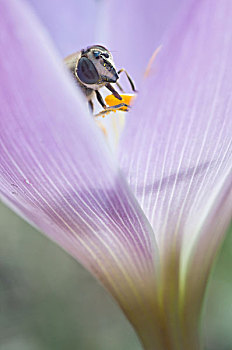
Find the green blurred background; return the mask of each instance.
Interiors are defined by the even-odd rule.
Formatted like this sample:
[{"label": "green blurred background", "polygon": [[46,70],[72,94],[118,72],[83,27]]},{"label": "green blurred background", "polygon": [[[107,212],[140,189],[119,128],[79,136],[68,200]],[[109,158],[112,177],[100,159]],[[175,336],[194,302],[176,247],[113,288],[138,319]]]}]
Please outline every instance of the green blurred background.
[{"label": "green blurred background", "polygon": [[[67,255],[64,251],[22,220],[2,204],[0,204],[0,350],[54,350],[141,350],[140,344],[133,330],[118,307],[107,293],[90,274],[86,271],[73,259]],[[203,321],[203,328],[206,350],[232,350],[232,230],[230,230],[219,255],[211,277]]]}]

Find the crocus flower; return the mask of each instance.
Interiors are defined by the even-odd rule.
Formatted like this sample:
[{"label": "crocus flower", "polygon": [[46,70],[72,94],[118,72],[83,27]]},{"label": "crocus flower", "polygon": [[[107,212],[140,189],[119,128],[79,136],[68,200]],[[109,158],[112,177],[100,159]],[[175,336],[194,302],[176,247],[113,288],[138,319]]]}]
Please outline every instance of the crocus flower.
[{"label": "crocus flower", "polygon": [[[152,1],[138,1],[96,2],[93,8],[86,2],[32,2],[62,54],[58,54],[47,33],[31,9],[23,1],[1,0],[0,5],[0,123],[1,127],[0,150],[0,190],[4,202],[60,245],[97,277],[116,300],[135,329],[145,349],[200,349],[199,322],[204,294],[210,269],[231,218],[232,200],[232,101],[231,97],[232,87],[232,4],[230,0],[178,1],[178,16],[169,26],[177,1],[167,1],[161,6]],[[126,125],[118,147],[118,159],[111,153],[102,134],[89,114],[83,97],[70,78],[62,64],[61,56],[96,42],[97,38],[110,48],[118,50],[126,67],[138,81],[140,91],[132,110],[126,117]],[[146,68],[146,61],[160,43],[163,47],[150,67],[146,80],[142,80],[142,73]],[[51,7],[67,21],[67,28],[63,28],[50,17]],[[95,32],[84,30],[82,25],[96,26],[96,38],[90,36]],[[161,24],[154,33],[155,19]],[[162,39],[161,37],[166,27],[170,27]]]}]

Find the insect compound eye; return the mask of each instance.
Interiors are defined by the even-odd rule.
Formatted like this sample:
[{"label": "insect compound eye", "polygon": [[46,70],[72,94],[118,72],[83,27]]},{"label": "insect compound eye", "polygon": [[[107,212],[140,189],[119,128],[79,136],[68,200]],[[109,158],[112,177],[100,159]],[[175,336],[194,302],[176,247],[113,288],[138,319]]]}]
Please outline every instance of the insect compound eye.
[{"label": "insect compound eye", "polygon": [[99,75],[94,65],[88,58],[85,57],[81,57],[78,63],[77,70],[77,74],[80,80],[84,83],[89,84],[93,84],[97,83],[99,79]]},{"label": "insect compound eye", "polygon": [[99,51],[94,51],[93,54],[96,59],[100,59],[99,58],[101,54]]}]

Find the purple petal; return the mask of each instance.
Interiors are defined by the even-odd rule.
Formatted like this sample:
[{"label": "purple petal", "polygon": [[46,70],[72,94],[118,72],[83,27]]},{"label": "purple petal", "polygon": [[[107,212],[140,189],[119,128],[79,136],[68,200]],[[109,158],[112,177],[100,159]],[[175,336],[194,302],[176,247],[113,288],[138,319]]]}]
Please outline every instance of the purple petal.
[{"label": "purple petal", "polygon": [[55,43],[57,48],[64,57],[83,48],[95,43],[96,39],[96,16],[99,6],[99,2],[91,0],[41,0],[27,0],[27,2],[31,4],[35,11],[46,27]]},{"label": "purple petal", "polygon": [[[121,163],[131,187],[152,225],[160,245],[165,247],[173,241],[185,239],[186,245],[190,248],[197,237],[208,237],[208,250],[210,243],[210,232],[205,224],[210,216],[213,224],[217,222],[225,209],[217,198],[226,195],[232,183],[231,173],[232,161],[232,70],[231,66],[232,56],[232,20],[232,4],[230,0],[205,0],[200,2],[193,1],[191,6],[187,7],[182,18],[170,34],[152,67],[148,78],[143,87],[133,110],[128,116],[127,126],[121,146]],[[226,224],[231,216],[231,206],[225,219]],[[221,237],[225,230],[219,230],[217,234]],[[212,245],[212,253],[216,246]],[[211,217],[212,212],[218,213]]]},{"label": "purple petal", "polygon": [[58,243],[100,279],[120,304],[127,316],[138,330],[148,327],[146,331],[153,332],[152,319],[157,317],[151,311],[151,296],[153,292],[154,264],[153,257],[155,248],[151,233],[151,228],[123,180],[108,151],[102,135],[83,106],[84,101],[69,79],[45,34],[29,9],[22,4],[12,0],[0,1],[0,73],[1,77],[0,96],[1,113],[0,118],[0,189],[3,200],[29,221],[45,232],[49,237]]},{"label": "purple petal", "polygon": [[[176,339],[178,334],[181,344],[172,348],[195,349],[200,348],[198,336],[199,320],[207,281],[212,264],[231,217],[232,209],[232,72],[231,64],[232,58],[232,20],[232,4],[230,0],[205,0],[192,2],[169,34],[150,71],[150,75],[142,88],[132,111],[127,116],[128,122],[120,148],[120,160],[131,187],[153,227],[160,249],[161,260],[163,267],[163,303],[165,307],[164,318],[168,329],[169,339]],[[181,331],[177,328],[181,322]]]},{"label": "purple petal", "polygon": [[224,186],[223,190],[217,200],[218,202],[213,209],[202,227],[200,231],[204,234],[201,240],[197,241],[191,253],[188,266],[186,270],[186,277],[185,300],[183,304],[183,308],[184,312],[183,316],[186,333],[192,327],[193,323],[198,324],[199,320],[199,316],[201,313],[206,287],[212,266],[216,255],[221,244],[222,235],[226,230],[231,220],[232,204],[232,189],[231,182],[228,181],[227,188]]},{"label": "purple petal", "polygon": [[119,68],[123,67],[127,69],[135,81],[137,86],[140,86],[142,78],[149,60],[154,51],[162,42],[162,37],[165,32],[170,26],[174,18],[184,3],[189,2],[189,0],[149,0],[145,1],[137,0],[118,0],[118,1],[108,1],[108,16],[109,30],[107,43],[109,48],[114,55],[116,63],[118,64]]}]

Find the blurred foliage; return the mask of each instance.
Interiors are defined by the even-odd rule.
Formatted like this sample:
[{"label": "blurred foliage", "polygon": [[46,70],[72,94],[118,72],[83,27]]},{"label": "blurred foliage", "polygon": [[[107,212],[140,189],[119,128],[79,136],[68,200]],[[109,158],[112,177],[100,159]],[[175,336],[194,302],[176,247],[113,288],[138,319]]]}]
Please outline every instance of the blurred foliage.
[{"label": "blurred foliage", "polygon": [[203,332],[206,346],[206,350],[232,350],[232,224],[229,229],[225,240],[222,245],[217,258],[209,281],[203,317]]},{"label": "blurred foliage", "polygon": [[[118,307],[107,293],[90,274],[86,271],[73,259],[67,255],[64,251],[26,223],[4,206],[0,204],[0,346],[0,350],[90,350],[141,350],[140,344],[134,332]],[[217,260],[209,285],[208,294],[203,321],[203,331],[208,350],[227,350],[232,349],[232,334],[231,330],[232,314],[232,232],[229,233]]]},{"label": "blurred foliage", "polygon": [[131,327],[118,307],[108,294],[91,275],[59,247],[33,228],[4,206],[0,205],[0,212],[0,342],[0,350],[74,350],[78,349],[83,350],[141,350],[140,344]]}]

